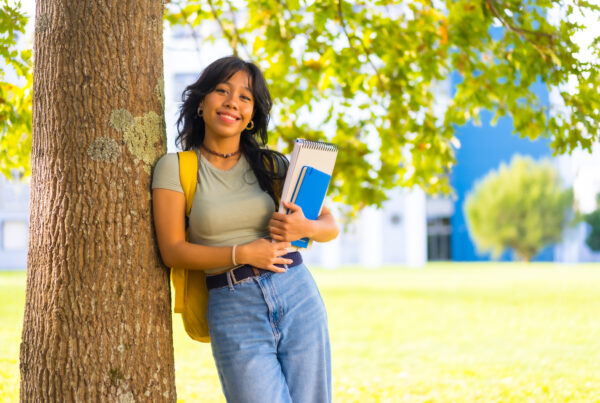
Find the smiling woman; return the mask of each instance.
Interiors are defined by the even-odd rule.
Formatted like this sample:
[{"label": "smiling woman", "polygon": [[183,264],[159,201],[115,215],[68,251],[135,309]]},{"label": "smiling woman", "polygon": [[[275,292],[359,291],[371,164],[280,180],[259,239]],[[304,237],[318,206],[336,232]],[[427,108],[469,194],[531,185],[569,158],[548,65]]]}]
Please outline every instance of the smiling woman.
[{"label": "smiling woman", "polygon": [[[158,243],[163,261],[169,266],[188,269],[187,285],[198,286],[197,281],[205,282],[208,290],[207,318],[213,354],[226,398],[231,402],[331,402],[331,380],[329,340],[325,309],[319,292],[298,251],[292,251],[290,241],[305,237],[323,242],[337,237],[337,224],[326,207],[315,221],[305,218],[300,208],[292,204],[286,205],[294,213],[287,215],[276,213],[288,163],[282,154],[265,148],[271,100],[263,75],[254,64],[230,56],[211,63],[195,83],[185,88],[178,126],[178,142],[187,153],[164,155],[156,165],[153,181],[153,210]],[[185,234],[186,197],[180,176],[180,162],[190,156],[198,162],[197,180],[189,215],[189,239]],[[199,340],[206,340],[204,335],[192,334],[188,334]],[[197,271],[205,272],[206,278],[196,275]],[[204,316],[204,312],[197,312],[198,317]]]},{"label": "smiling woman", "polygon": [[[240,70],[224,82],[218,84],[213,92],[209,93],[199,105],[197,112],[203,118],[205,125],[205,140],[201,147],[211,154],[215,155],[214,149],[221,148],[221,151],[229,151],[223,154],[217,153],[216,156],[224,155],[233,156],[239,153],[239,135],[245,130],[254,126],[252,119],[254,106],[249,73]],[[214,161],[222,162],[218,158]]]}]

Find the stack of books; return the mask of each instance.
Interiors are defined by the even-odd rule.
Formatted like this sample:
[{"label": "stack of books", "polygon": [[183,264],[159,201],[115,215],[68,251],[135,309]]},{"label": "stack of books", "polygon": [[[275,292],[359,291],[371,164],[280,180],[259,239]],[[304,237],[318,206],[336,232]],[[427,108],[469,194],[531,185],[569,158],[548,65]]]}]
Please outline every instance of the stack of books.
[{"label": "stack of books", "polygon": [[[297,139],[295,142],[283,188],[281,200],[293,203],[301,207],[305,217],[312,220],[316,220],[320,214],[330,181],[337,155],[337,147],[331,143],[318,142],[301,139]],[[308,248],[312,241],[307,238],[303,238],[292,242],[292,245],[298,248]],[[279,213],[288,213],[281,202],[279,208]]]}]

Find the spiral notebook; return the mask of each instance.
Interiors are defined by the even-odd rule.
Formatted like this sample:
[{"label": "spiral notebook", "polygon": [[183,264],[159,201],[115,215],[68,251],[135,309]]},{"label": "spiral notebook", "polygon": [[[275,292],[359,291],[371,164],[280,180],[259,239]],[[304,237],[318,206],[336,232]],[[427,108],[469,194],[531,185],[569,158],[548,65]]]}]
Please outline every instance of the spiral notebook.
[{"label": "spiral notebook", "polygon": [[[295,143],[283,188],[281,200],[295,203],[301,206],[306,217],[312,219],[316,219],[320,213],[335,164],[338,150],[334,144],[297,139]],[[308,248],[311,242],[307,239],[302,239],[291,243],[298,248]],[[286,213],[286,210],[280,202],[279,213]]]}]

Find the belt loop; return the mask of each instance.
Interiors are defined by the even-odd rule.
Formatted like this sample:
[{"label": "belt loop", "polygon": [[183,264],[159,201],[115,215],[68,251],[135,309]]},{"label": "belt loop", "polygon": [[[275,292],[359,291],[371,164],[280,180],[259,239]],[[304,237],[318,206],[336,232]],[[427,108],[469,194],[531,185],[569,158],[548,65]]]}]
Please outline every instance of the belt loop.
[{"label": "belt loop", "polygon": [[226,274],[228,285],[230,290],[233,291],[234,289],[234,288],[231,276],[231,271],[228,271]]}]

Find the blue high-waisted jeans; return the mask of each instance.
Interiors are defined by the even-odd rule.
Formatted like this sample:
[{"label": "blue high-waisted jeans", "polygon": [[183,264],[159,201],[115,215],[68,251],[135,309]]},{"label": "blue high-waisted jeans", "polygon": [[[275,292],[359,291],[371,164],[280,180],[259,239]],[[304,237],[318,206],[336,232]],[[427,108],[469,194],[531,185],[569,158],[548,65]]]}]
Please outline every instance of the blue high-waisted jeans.
[{"label": "blue high-waisted jeans", "polygon": [[247,279],[235,285],[209,290],[208,319],[212,349],[224,393],[228,402],[261,403],[322,403],[331,402],[331,364],[329,339],[326,313],[322,299],[313,278],[304,263],[290,268],[284,273],[266,273],[261,276]]}]

